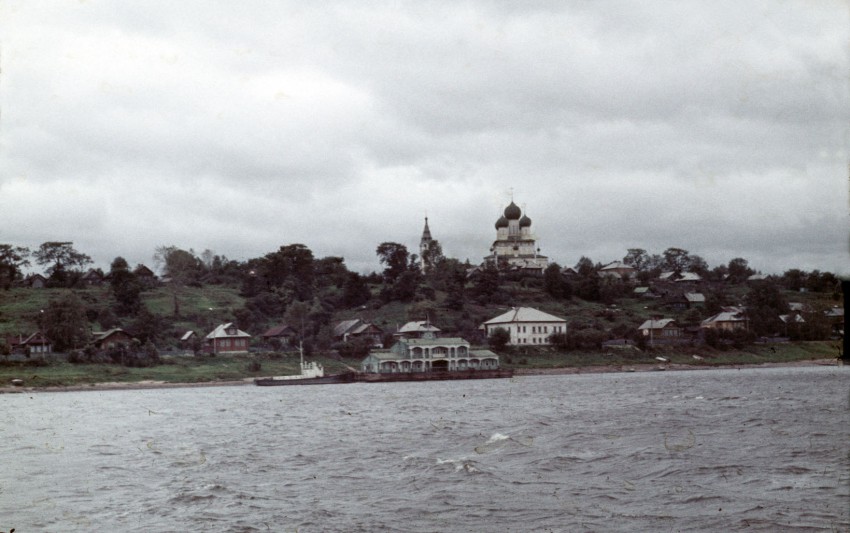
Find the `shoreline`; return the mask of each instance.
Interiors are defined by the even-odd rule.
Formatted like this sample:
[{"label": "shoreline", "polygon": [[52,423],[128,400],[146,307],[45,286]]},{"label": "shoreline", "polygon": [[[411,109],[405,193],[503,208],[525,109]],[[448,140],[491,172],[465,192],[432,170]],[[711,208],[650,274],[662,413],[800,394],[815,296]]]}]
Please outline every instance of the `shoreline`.
[{"label": "shoreline", "polygon": [[[537,368],[514,369],[514,377],[558,375],[647,372],[663,370],[668,371],[683,371],[725,369],[749,369],[810,366],[844,366],[844,362],[834,359],[813,359],[787,362],[771,362],[755,364],[720,364],[716,365],[704,364],[698,365],[665,363],[649,364],[645,363],[630,365],[597,365],[581,367]],[[135,390],[182,388],[195,388],[254,385],[254,377],[237,380],[198,382],[169,382],[148,380],[135,382],[107,382],[62,386],[17,386],[6,384],[0,386],[0,394],[30,393],[37,392],[68,392],[91,391]]]}]

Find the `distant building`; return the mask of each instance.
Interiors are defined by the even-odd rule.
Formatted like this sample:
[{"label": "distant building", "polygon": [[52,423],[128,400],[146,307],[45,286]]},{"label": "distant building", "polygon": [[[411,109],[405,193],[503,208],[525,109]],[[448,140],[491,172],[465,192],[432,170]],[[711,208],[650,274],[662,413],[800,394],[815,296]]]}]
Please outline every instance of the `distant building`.
[{"label": "distant building", "polygon": [[82,277],[81,279],[84,284],[90,286],[98,286],[104,283],[104,276],[99,269],[89,269]]},{"label": "distant building", "polygon": [[485,349],[471,349],[469,342],[459,337],[439,338],[428,332],[423,338],[409,339],[401,339],[388,350],[373,350],[361,363],[361,371],[372,373],[427,372],[473,370],[494,370],[499,368],[499,358],[495,353]]},{"label": "distant building", "polygon": [[420,267],[424,272],[427,266],[426,262],[429,258],[431,249],[434,243],[434,239],[432,238],[428,223],[428,218],[425,216],[425,223],[422,235],[420,241],[420,253],[419,255]]},{"label": "distant building", "polygon": [[297,336],[297,332],[292,328],[285,324],[280,324],[269,329],[260,335],[265,343],[269,343],[272,339],[276,339],[280,343],[281,347],[286,347],[294,345],[294,340]]},{"label": "distant building", "polygon": [[204,338],[204,352],[215,354],[224,353],[247,353],[249,350],[251,335],[239,329],[232,323],[227,323],[218,326]]},{"label": "distant building", "polygon": [[513,201],[505,209],[503,215],[497,220],[495,225],[497,236],[490,249],[491,254],[485,257],[484,261],[496,264],[500,268],[505,268],[527,272],[542,273],[548,265],[548,258],[539,254],[535,236],[531,232],[531,219],[522,213],[521,209]]},{"label": "distant building", "polygon": [[103,350],[113,348],[120,345],[129,346],[133,340],[133,338],[130,334],[119,328],[114,328],[103,332],[96,332],[92,333],[92,342],[96,348]]},{"label": "distant building", "polygon": [[428,321],[413,321],[405,324],[398,329],[398,331],[393,335],[398,338],[422,338],[427,332],[435,335],[442,331]]},{"label": "distant building", "polygon": [[635,268],[620,261],[615,261],[604,266],[597,272],[600,277],[609,277],[617,279],[629,278],[633,278],[637,272]]},{"label": "distant building", "polygon": [[359,338],[366,338],[370,339],[373,346],[382,346],[383,330],[379,327],[373,324],[365,322],[360,319],[352,319],[343,321],[337,323],[333,330],[333,336],[335,340],[345,342]]},{"label": "distant building", "polygon": [[700,327],[706,329],[712,329],[720,331],[733,331],[747,328],[747,320],[742,310],[734,308],[729,308],[706,319],[701,322]]},{"label": "distant building", "polygon": [[485,334],[489,337],[496,329],[501,328],[507,330],[510,335],[509,345],[550,345],[549,337],[553,334],[566,333],[567,323],[565,319],[528,307],[513,308],[507,312],[483,323],[481,328],[485,330]]},{"label": "distant building", "polygon": [[682,335],[682,329],[676,323],[674,319],[670,318],[654,319],[647,320],[642,324],[638,328],[639,333],[647,339],[650,343],[663,342],[670,339],[679,339]]},{"label": "distant building", "polygon": [[24,281],[25,285],[32,288],[42,288],[46,287],[47,283],[47,278],[40,274],[34,274],[27,277]]},{"label": "distant building", "polygon": [[18,335],[7,335],[5,339],[6,346],[8,346],[11,352],[15,352],[26,353],[27,351],[31,354],[48,354],[53,352],[53,344],[39,331],[28,336]]}]

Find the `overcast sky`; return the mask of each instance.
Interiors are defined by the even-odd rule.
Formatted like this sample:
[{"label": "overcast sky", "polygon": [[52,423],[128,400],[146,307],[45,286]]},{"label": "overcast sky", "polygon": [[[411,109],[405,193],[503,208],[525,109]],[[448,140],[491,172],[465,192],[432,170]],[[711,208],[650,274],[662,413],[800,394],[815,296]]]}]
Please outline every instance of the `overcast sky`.
[{"label": "overcast sky", "polygon": [[239,260],[261,256],[289,243],[305,243],[317,257],[341,255],[353,271],[379,270],[374,249],[383,241],[401,242],[417,252],[425,215],[447,255],[479,264],[495,237],[494,223],[512,197],[530,216],[542,253],[562,265],[574,265],[582,255],[603,263],[622,258],[631,246],[658,253],[673,245],[704,257],[712,267],[741,256],[766,274],[797,267],[848,274],[848,164],[850,12],[842,1],[660,2],[364,2],[52,1],[8,0],[0,7],[0,242],[36,248],[47,240],[71,241],[105,270],[115,256],[150,265],[157,245],[208,250]]}]

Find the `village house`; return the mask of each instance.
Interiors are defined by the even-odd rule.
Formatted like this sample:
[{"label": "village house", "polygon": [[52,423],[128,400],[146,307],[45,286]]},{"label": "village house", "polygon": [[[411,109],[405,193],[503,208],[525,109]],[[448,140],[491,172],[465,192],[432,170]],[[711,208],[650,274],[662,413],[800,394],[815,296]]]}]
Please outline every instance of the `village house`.
[{"label": "village house", "polygon": [[21,353],[34,355],[37,354],[41,355],[48,354],[53,352],[53,344],[39,331],[25,337],[24,335],[7,335],[5,339],[6,346],[8,346],[11,353]]},{"label": "village house", "polygon": [[702,293],[690,292],[685,292],[683,293],[677,293],[674,295],[667,298],[666,305],[671,308],[677,310],[681,310],[690,309],[696,307],[702,307],[705,303],[705,297]]},{"label": "village house", "polygon": [[40,274],[33,274],[26,277],[24,281],[24,284],[29,287],[38,289],[46,287],[47,283],[47,278]]},{"label": "village house", "polygon": [[376,325],[365,322],[360,319],[351,319],[343,321],[337,323],[333,330],[333,336],[336,341],[347,342],[359,338],[366,338],[370,339],[373,346],[382,347],[383,330]]},{"label": "village house", "polygon": [[102,350],[113,348],[120,345],[129,346],[133,340],[132,336],[120,328],[116,328],[101,332],[92,332],[92,343],[97,349]]},{"label": "village house", "polygon": [[98,286],[104,284],[104,276],[102,272],[98,269],[89,269],[81,278],[82,283],[88,286]]},{"label": "village house", "polygon": [[637,271],[629,265],[627,265],[621,261],[615,261],[600,268],[598,272],[598,277],[609,277],[617,279],[633,278]]},{"label": "village house", "polygon": [[651,345],[662,343],[678,342],[682,336],[682,328],[677,325],[674,319],[670,318],[665,318],[661,319],[653,319],[647,320],[638,327],[638,331],[647,341]]},{"label": "village house", "polygon": [[259,336],[267,346],[274,340],[276,340],[282,348],[293,346],[294,341],[297,337],[297,332],[292,328],[286,324],[280,324],[270,328]]},{"label": "village house", "polygon": [[719,331],[734,331],[747,328],[747,320],[742,309],[730,307],[702,321],[700,327],[706,329],[713,329]]},{"label": "village house", "polygon": [[155,287],[157,284],[157,277],[153,271],[149,268],[143,264],[138,264],[133,271],[136,276],[137,280],[145,287]]},{"label": "village house", "polygon": [[422,338],[400,339],[388,350],[373,350],[361,363],[361,371],[371,373],[424,372],[436,372],[474,370],[495,370],[499,368],[499,358],[495,353],[485,349],[471,349],[469,342],[460,337],[439,338],[428,332]]},{"label": "village house", "polygon": [[509,345],[547,345],[551,344],[549,339],[552,334],[566,334],[567,323],[565,319],[529,307],[518,307],[485,322],[480,326],[488,337],[499,328],[504,329],[510,334]]},{"label": "village house", "polygon": [[195,343],[198,336],[193,330],[187,330],[181,337],[179,341],[182,348],[187,349],[191,348],[194,343]]},{"label": "village house", "polygon": [[393,336],[397,338],[422,338],[425,333],[439,334],[441,330],[428,321],[412,321],[401,326]]},{"label": "village house", "polygon": [[232,323],[227,323],[218,326],[204,338],[204,352],[214,354],[222,354],[247,353],[249,350],[251,335],[239,329]]}]

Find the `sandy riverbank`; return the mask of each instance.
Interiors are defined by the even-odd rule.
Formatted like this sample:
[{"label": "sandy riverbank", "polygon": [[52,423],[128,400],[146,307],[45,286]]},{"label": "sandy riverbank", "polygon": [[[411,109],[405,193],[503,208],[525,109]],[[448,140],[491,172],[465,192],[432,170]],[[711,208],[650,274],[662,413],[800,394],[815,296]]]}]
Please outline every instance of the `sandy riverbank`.
[{"label": "sandy riverbank", "polygon": [[[563,375],[629,372],[710,370],[715,369],[742,369],[814,366],[842,366],[843,363],[834,359],[819,359],[798,361],[755,364],[729,364],[721,365],[699,364],[692,365],[684,364],[667,364],[659,362],[655,364],[615,365],[604,365],[577,367],[543,368],[515,369],[514,373],[515,377],[542,375]],[[43,387],[31,386],[16,386],[8,385],[0,386],[0,393],[64,392],[75,391],[96,391],[209,387],[253,385],[253,377],[240,380],[218,381],[187,383],[175,383],[159,381],[119,382],[109,382],[64,386]]]}]

